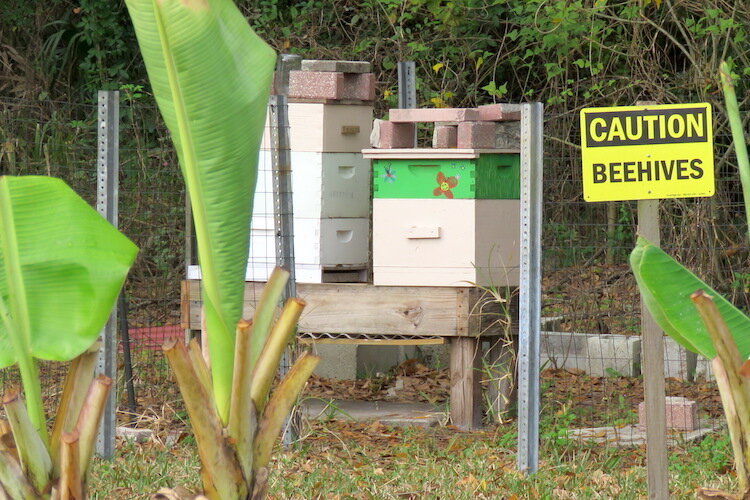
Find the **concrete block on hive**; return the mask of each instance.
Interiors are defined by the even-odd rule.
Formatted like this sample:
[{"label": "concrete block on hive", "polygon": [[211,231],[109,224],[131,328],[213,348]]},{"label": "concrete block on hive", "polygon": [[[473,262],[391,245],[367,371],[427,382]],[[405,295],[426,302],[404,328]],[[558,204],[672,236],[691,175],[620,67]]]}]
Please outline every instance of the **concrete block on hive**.
[{"label": "concrete block on hive", "polygon": [[389,110],[389,117],[390,121],[399,123],[404,122],[410,123],[429,122],[454,122],[475,121],[480,119],[478,109],[474,108],[397,108]]},{"label": "concrete block on hive", "polygon": [[414,147],[414,140],[416,127],[414,123],[396,123],[389,121],[379,120],[375,120],[371,136],[372,146],[381,149],[408,148]]},{"label": "concrete block on hive", "polygon": [[479,115],[479,120],[484,121],[513,121],[520,120],[520,112],[517,105],[513,105],[496,103],[497,104],[484,105],[477,108]]},{"label": "concrete block on hive", "polygon": [[375,78],[373,73],[351,73],[316,71],[290,71],[289,98],[343,100],[353,100],[370,101],[375,99]]},{"label": "concrete block on hive", "polygon": [[[698,428],[697,407],[696,402],[683,397],[666,397],[666,425],[667,429],[671,429],[685,431],[691,431]],[[639,421],[639,426],[646,427],[648,423],[646,412],[645,402],[641,402],[638,407]]]},{"label": "concrete block on hive", "polygon": [[457,148],[457,125],[452,125],[436,124],[433,133],[433,140],[432,144],[433,148]]},{"label": "concrete block on hive", "polygon": [[371,70],[371,64],[366,61],[343,61],[321,60],[303,60],[301,64],[301,69],[304,71],[331,72],[354,73],[369,73]]},{"label": "concrete block on hive", "polygon": [[291,71],[289,75],[289,97],[311,98],[332,99],[337,99],[343,87],[343,73],[337,73],[300,71]]},{"label": "concrete block on hive", "polygon": [[342,100],[354,100],[371,101],[375,99],[375,75],[372,73],[363,73],[359,74],[353,73],[343,73],[344,77],[343,81]]},{"label": "concrete block on hive", "polygon": [[472,148],[477,149],[488,148],[494,148],[495,144],[495,123],[486,121],[466,121],[458,124],[457,131],[457,148]]}]

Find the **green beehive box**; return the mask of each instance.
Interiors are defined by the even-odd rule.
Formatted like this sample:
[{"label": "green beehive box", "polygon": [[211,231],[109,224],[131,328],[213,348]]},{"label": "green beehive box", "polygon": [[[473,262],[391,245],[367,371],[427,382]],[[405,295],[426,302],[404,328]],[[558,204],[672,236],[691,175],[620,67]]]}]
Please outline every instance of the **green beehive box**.
[{"label": "green beehive box", "polygon": [[518,154],[481,154],[478,158],[468,159],[374,159],[373,164],[373,198],[419,198],[430,199],[435,197],[454,199],[519,199],[520,179],[520,159]]}]

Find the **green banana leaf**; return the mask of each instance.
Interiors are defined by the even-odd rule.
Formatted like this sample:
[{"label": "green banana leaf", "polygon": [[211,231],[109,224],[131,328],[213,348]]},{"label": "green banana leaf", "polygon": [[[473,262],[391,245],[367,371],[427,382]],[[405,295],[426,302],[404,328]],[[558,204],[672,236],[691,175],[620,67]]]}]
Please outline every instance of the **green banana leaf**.
[{"label": "green banana leaf", "polygon": [[254,33],[231,0],[126,0],[157,102],[172,135],[192,204],[203,283],[203,300],[217,407],[224,423],[228,418],[232,376],[235,327],[241,316],[245,273],[249,248],[249,231],[257,169],[258,150],[265,122],[266,109],[276,59],[274,51]]},{"label": "green banana leaf", "polygon": [[690,295],[697,290],[703,290],[712,297],[729,328],[743,359],[750,357],[750,319],[718,293],[662,250],[640,236],[630,256],[630,263],[645,303],[658,325],[670,336],[684,347],[709,359],[713,359],[717,355],[710,336],[694,304],[690,299]]},{"label": "green banana leaf", "polygon": [[27,353],[17,353],[12,347],[11,335],[22,334],[28,343],[28,354],[43,360],[67,361],[81,354],[95,341],[108,317],[138,250],[134,244],[112,226],[62,181],[54,178],[33,176],[21,177],[0,176],[0,299],[11,316],[0,324],[0,367],[6,367],[18,361],[18,357]]},{"label": "green banana leaf", "polygon": [[110,313],[138,250],[133,243],[113,227],[60,179],[34,176],[20,177],[2,176],[0,180],[0,368],[18,363],[32,421],[44,437],[46,433],[38,375],[34,358],[46,360],[67,361],[81,354],[96,340]]}]

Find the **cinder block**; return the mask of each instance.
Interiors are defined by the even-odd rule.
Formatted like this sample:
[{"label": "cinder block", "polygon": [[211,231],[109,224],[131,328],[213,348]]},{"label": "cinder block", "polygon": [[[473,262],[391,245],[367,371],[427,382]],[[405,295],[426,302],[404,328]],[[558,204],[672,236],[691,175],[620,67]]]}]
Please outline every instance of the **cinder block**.
[{"label": "cinder block", "polygon": [[289,98],[343,100],[353,100],[370,101],[375,99],[375,78],[373,73],[353,73],[310,71],[290,71]]},{"label": "cinder block", "polygon": [[376,148],[384,149],[405,148],[410,148],[414,147],[414,140],[416,127],[414,123],[395,123],[390,121],[376,120],[374,123],[373,132],[371,138],[374,139],[372,146]]},{"label": "cinder block", "polygon": [[486,148],[494,148],[495,144],[495,122],[471,121],[459,122],[457,129],[457,148],[473,148],[477,149]]},{"label": "cinder block", "polygon": [[640,375],[640,358],[641,342],[640,337],[619,335],[591,335],[587,341],[587,349],[586,358],[588,365],[585,369],[591,376],[608,376],[616,374],[630,377]]},{"label": "cinder block", "polygon": [[496,123],[496,128],[495,147],[499,149],[520,149],[520,121],[513,121],[511,122],[500,122]]},{"label": "cinder block", "polygon": [[479,120],[479,111],[475,108],[396,108],[389,111],[389,117],[390,121],[395,122],[419,123],[420,122],[454,122],[475,121]]},{"label": "cinder block", "polygon": [[520,120],[520,111],[517,110],[517,105],[502,104],[498,103],[496,104],[484,105],[477,108],[479,113],[479,120],[486,121],[515,121]]},{"label": "cinder block", "polygon": [[432,144],[433,148],[457,148],[457,126],[453,125],[444,125],[436,124],[433,133],[433,140]]},{"label": "cinder block", "polygon": [[[666,411],[666,425],[667,429],[671,429],[685,431],[692,431],[698,429],[697,407],[696,402],[683,397],[665,397]],[[648,423],[646,412],[645,402],[641,402],[638,407],[639,421],[639,426],[646,427]]]},{"label": "cinder block", "polygon": [[320,60],[303,60],[301,64],[301,69],[304,71],[331,72],[354,73],[368,73],[371,69],[371,64],[366,61],[342,61]]}]

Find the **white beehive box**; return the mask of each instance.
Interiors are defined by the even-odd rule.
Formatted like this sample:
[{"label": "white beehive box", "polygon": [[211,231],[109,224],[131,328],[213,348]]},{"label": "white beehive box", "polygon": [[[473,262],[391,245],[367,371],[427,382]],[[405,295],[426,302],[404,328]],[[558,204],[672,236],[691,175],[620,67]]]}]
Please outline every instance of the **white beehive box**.
[{"label": "white beehive box", "polygon": [[[332,218],[326,219],[304,218],[294,218],[294,245],[297,281],[305,283],[318,283],[323,282],[325,272],[356,270],[367,269],[369,261],[369,237],[370,223],[368,218]],[[256,276],[267,276],[275,265],[275,233],[272,219],[254,218],[251,231],[250,254],[248,265],[248,275]],[[358,275],[360,280],[367,277]]]},{"label": "white beehive box", "polygon": [[472,283],[477,285],[514,286],[518,284],[519,248],[519,200],[429,199],[374,199],[373,204],[373,276],[375,285],[432,286],[468,286]]},{"label": "white beehive box", "polygon": [[357,152],[369,147],[373,118],[373,107],[369,105],[354,105],[311,103],[289,103],[288,110],[290,129],[290,150],[295,151],[318,152]]},{"label": "white beehive box", "polygon": [[[370,216],[370,160],[364,159],[360,153],[337,153],[291,152],[292,175],[293,208],[295,216],[306,218],[363,218]],[[254,200],[254,216],[273,217],[273,190],[271,166],[269,157],[267,169],[262,163],[259,167],[258,178]]]},{"label": "white beehive box", "polygon": [[328,218],[344,217],[349,218],[365,218],[370,216],[370,161],[363,158],[360,153],[336,153],[302,152],[293,151],[291,155],[294,212],[296,216],[309,218],[313,217]]}]

